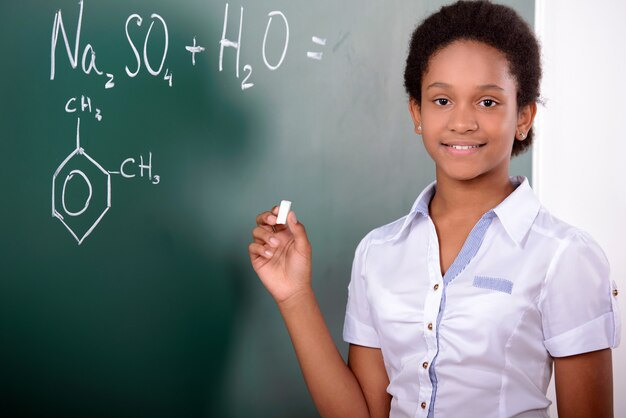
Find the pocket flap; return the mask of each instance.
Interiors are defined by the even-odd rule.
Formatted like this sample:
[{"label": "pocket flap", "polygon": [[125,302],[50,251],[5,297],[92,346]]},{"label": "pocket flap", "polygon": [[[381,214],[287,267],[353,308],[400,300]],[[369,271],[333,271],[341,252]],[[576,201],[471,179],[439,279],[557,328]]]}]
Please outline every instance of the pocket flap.
[{"label": "pocket flap", "polygon": [[509,280],[501,278],[492,277],[484,276],[474,276],[473,286],[479,288],[488,289],[510,294],[512,293],[513,283]]}]

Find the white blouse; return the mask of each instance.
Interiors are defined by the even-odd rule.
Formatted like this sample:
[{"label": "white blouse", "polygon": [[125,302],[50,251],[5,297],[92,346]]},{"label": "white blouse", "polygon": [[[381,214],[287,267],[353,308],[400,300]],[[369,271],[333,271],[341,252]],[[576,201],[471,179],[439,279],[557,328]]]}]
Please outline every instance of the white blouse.
[{"label": "white blouse", "polygon": [[381,349],[390,383],[387,390],[392,397],[390,418],[419,417],[547,417],[550,403],[545,394],[552,374],[552,357],[568,356],[617,346],[621,337],[615,285],[610,279],[608,262],[602,250],[589,235],[552,216],[540,203],[524,177],[511,177],[516,190],[496,207],[484,215],[472,230],[459,254],[443,277],[440,272],[438,238],[427,208],[437,185],[433,182],[420,195],[407,216],[372,231],[359,243],[354,260],[344,327],[344,340],[349,343]]}]

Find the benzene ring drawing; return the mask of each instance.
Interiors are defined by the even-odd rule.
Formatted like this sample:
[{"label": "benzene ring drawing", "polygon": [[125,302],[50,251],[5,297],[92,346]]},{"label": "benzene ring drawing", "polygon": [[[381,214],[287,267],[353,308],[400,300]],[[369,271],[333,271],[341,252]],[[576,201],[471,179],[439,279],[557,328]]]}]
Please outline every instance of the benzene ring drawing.
[{"label": "benzene ring drawing", "polygon": [[[90,234],[102,219],[111,206],[111,180],[110,173],[86,153],[80,145],[80,118],[77,119],[76,149],[66,157],[56,170],[52,179],[52,216],[59,219],[80,245]],[[66,191],[69,187],[81,191],[78,183],[81,179],[84,184],[83,189],[87,189],[86,198],[76,197],[68,202]],[[74,193],[75,196],[81,193]]]}]

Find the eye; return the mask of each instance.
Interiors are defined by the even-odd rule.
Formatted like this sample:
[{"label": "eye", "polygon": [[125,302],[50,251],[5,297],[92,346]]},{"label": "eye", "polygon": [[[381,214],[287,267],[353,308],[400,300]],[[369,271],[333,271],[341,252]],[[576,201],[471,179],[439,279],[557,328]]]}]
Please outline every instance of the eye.
[{"label": "eye", "polygon": [[449,100],[444,98],[439,98],[434,100],[434,103],[440,106],[444,106],[448,104],[449,102]]},{"label": "eye", "polygon": [[494,100],[490,99],[485,99],[480,102],[482,106],[488,108],[495,107],[497,104],[498,103]]}]

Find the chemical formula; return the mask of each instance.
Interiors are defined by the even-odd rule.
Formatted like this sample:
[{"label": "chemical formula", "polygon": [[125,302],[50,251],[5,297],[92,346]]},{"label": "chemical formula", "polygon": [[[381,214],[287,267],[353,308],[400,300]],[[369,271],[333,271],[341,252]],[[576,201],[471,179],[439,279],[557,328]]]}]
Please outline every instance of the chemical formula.
[{"label": "chemical formula", "polygon": [[[107,170],[86,152],[80,141],[80,118],[93,118],[97,122],[101,122],[105,116],[102,110],[88,94],[66,98],[64,107],[65,113],[77,117],[76,147],[61,163],[52,175],[52,217],[59,219],[80,245],[93,231],[111,207],[112,176],[118,176],[122,179],[146,179],[147,184],[158,185],[162,178],[153,172],[153,152],[121,159],[120,165],[111,170]],[[62,58],[64,49],[71,69],[80,71],[89,76],[102,78],[104,90],[114,89],[120,76],[132,79],[143,73],[164,81],[162,85],[172,88],[175,80],[174,72],[168,63],[168,54],[171,48],[183,48],[189,55],[189,65],[195,67],[198,54],[205,54],[208,49],[193,36],[187,45],[170,45],[170,34],[166,19],[158,13],[151,13],[148,17],[132,12],[120,25],[125,31],[126,47],[132,58],[122,69],[114,70],[97,60],[95,47],[81,38],[85,5],[84,0],[79,0],[77,24],[72,29],[74,43],[70,43],[68,36],[69,26],[64,22],[61,10],[56,11],[52,20],[50,59],[50,80],[54,82],[58,64],[66,62],[61,58],[57,62],[57,54]],[[219,72],[224,72],[224,56],[229,53],[234,54],[235,65],[232,73],[240,82],[241,91],[250,90],[255,84],[252,64],[240,62],[244,21],[244,8],[240,7],[236,13],[229,9],[229,4],[225,3],[221,36],[217,33],[214,42],[219,43],[219,52],[216,57],[216,65]],[[260,52],[266,71],[276,71],[282,66],[288,53],[290,44],[290,27],[288,17],[281,10],[271,10],[262,18],[267,20],[264,33],[257,35],[263,39]],[[315,34],[310,38],[315,50],[302,52],[309,60],[320,62],[323,58],[323,48],[328,40]],[[275,41],[281,45],[271,45],[271,51],[281,51],[279,56],[268,58],[268,35],[271,31],[281,34]],[[151,42],[163,42],[158,49],[150,48]],[[164,35],[157,41],[154,35],[157,31]]]},{"label": "chemical formula", "polygon": [[[173,87],[174,77],[173,72],[167,65],[168,52],[170,47],[167,21],[157,13],[151,13],[149,23],[140,15],[133,12],[125,21],[124,28],[128,46],[134,57],[134,62],[125,66],[124,71],[127,77],[134,78],[143,71],[147,71],[151,76],[160,77],[169,87]],[[80,0],[78,19],[76,26],[74,46],[70,45],[61,9],[55,13],[52,28],[50,74],[50,80],[55,80],[57,47],[62,40],[70,64],[73,69],[80,68],[84,74],[104,77],[104,89],[114,88],[118,75],[113,71],[106,70],[97,62],[95,49],[90,42],[81,48],[81,30],[83,21],[84,1]],[[288,19],[282,11],[274,10],[267,13],[267,23],[263,37],[261,52],[265,67],[271,71],[279,70],[289,50],[290,28]],[[246,90],[254,86],[253,69],[251,64],[240,64],[244,18],[244,8],[240,6],[238,24],[233,28],[232,18],[229,14],[229,4],[225,3],[224,16],[217,66],[221,73],[224,69],[223,63],[225,51],[232,49],[235,54],[236,62],[234,72],[237,79],[244,73],[244,77],[241,83],[241,90]],[[281,57],[272,62],[267,56],[268,35],[273,25],[281,26],[284,31]],[[162,55],[158,57],[150,57],[148,46],[155,24],[164,32]],[[198,43],[194,35],[191,45],[180,46],[190,53],[190,64],[195,67],[197,54],[205,53],[206,48]],[[318,50],[326,45],[327,39],[317,35],[310,38]],[[306,51],[306,57],[316,61],[323,60],[323,51]],[[142,39],[131,36],[129,29],[134,26],[141,29],[147,27]]]},{"label": "chemical formula", "polygon": [[[139,155],[139,161],[132,157],[126,158],[121,162],[117,171],[109,171],[105,169],[81,147],[80,136],[80,117],[77,117],[76,144],[75,148],[56,169],[52,178],[52,216],[60,220],[76,240],[79,245],[88,237],[111,207],[111,175],[119,175],[123,178],[128,179],[136,177],[145,178],[155,185],[160,183],[160,175],[153,174],[152,157],[151,151],[145,160],[143,155]],[[95,112],[94,118],[98,121],[103,120],[99,109],[93,108],[91,98],[82,95],[80,99],[73,97],[66,101],[65,112],[72,113],[79,111],[87,113]],[[80,194],[80,187],[82,182],[84,193]],[[75,196],[68,196],[68,183],[70,187],[70,194]],[[75,103],[80,103],[79,108],[75,107]]]}]

